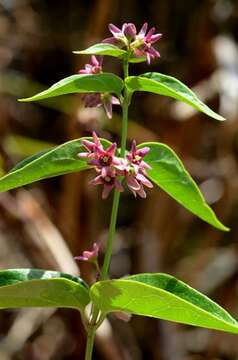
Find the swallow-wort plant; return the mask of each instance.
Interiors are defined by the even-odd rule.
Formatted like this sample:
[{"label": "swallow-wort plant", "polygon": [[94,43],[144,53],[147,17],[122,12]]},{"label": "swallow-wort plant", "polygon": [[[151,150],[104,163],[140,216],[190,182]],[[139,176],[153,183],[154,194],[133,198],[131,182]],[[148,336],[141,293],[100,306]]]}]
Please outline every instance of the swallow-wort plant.
[{"label": "swallow-wort plant", "polygon": [[[129,64],[145,61],[149,64],[160,57],[158,50],[154,47],[162,35],[155,32],[155,28],[149,29],[146,22],[138,33],[134,23],[124,23],[121,29],[114,25],[108,25],[113,36],[82,51],[75,51],[76,54],[91,55],[91,61],[77,74],[65,78],[41,93],[19,101],[36,101],[70,93],[82,93],[85,107],[103,107],[108,117],[112,118],[113,105],[120,106],[122,110],[121,141],[119,145],[98,137],[94,131],[92,137],[76,139],[35,155],[22,161],[0,180],[0,191],[5,191],[29,184],[50,177],[92,169],[95,174],[91,181],[91,185],[99,185],[102,189],[102,199],[113,197],[108,237],[102,267],[98,261],[98,254],[101,249],[100,243],[93,243],[91,251],[85,251],[76,260],[92,262],[98,274],[97,281],[90,285],[86,284],[81,278],[63,273],[34,269],[10,269],[0,271],[0,308],[37,307],[61,307],[79,309],[87,334],[85,359],[90,360],[92,356],[94,340],[97,330],[109,313],[118,312],[140,315],[234,333],[238,333],[238,323],[220,306],[205,296],[171,275],[159,273],[138,274],[118,279],[110,279],[109,272],[121,193],[127,189],[136,197],[145,198],[152,186],[158,186],[193,214],[221,231],[230,230],[218,220],[213,210],[209,207],[199,189],[174,151],[164,143],[150,142],[139,144],[133,141],[127,150],[128,109],[135,92],[148,92],[173,98],[188,104],[194,108],[217,120],[225,120],[207,106],[186,86],[174,77],[155,72],[149,72],[135,76],[129,76]],[[103,56],[111,56],[117,58],[122,64],[124,74],[123,79],[112,73],[105,72],[103,68]],[[85,311],[86,307],[90,307],[90,313]]]}]

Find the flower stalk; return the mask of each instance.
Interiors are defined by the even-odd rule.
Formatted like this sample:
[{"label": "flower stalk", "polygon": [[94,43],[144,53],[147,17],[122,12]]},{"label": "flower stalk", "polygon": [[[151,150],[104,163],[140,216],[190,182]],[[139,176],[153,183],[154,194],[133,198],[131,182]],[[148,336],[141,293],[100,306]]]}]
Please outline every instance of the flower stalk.
[{"label": "flower stalk", "polygon": [[87,336],[87,340],[85,356],[85,360],[91,360],[92,358],[93,348],[95,336],[96,331],[96,327],[91,327],[88,331]]},{"label": "flower stalk", "polygon": [[[108,275],[112,253],[112,249],[113,241],[115,235],[117,218],[120,198],[120,192],[115,188],[114,193],[113,202],[111,216],[108,239],[104,261],[100,280],[105,280],[108,276]],[[127,135],[128,121],[128,116],[129,98],[128,93],[126,87],[124,90],[124,96],[122,104],[122,119],[121,142],[121,157],[125,158],[126,148]],[[124,60],[123,62],[124,80],[128,75],[128,70],[129,66],[128,64],[128,60]]]},{"label": "flower stalk", "polygon": [[[100,280],[104,280],[108,278],[108,276],[112,254],[114,235],[115,237],[117,219],[119,206],[120,196],[120,192],[116,187],[114,190],[113,200],[109,230],[108,239],[106,247],[106,251],[103,264],[102,270],[100,276]],[[98,309],[92,307],[92,318],[88,327],[85,360],[92,360],[92,355],[97,326],[100,321],[100,324],[102,319],[100,318]],[[128,109],[130,100],[130,96],[126,88],[124,90],[124,95],[122,103],[122,119],[121,142],[121,157],[125,158],[126,152],[127,133],[128,123]],[[127,59],[123,61],[124,80],[128,76],[128,72],[129,64]]]}]

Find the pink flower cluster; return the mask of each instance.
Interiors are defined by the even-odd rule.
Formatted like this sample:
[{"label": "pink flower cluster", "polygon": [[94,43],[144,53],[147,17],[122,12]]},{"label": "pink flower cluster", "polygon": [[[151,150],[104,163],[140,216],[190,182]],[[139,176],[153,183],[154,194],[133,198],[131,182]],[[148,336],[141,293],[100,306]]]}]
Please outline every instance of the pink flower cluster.
[{"label": "pink flower cluster", "polygon": [[82,140],[82,143],[88,152],[80,152],[78,155],[81,158],[87,159],[89,164],[95,167],[97,175],[90,183],[93,185],[103,184],[102,198],[106,199],[114,187],[120,192],[125,191],[121,182],[125,181],[129,189],[131,190],[135,197],[138,195],[143,198],[147,197],[144,188],[144,186],[151,188],[153,187],[152,183],[147,179],[147,170],[152,169],[143,159],[146,154],[151,150],[147,147],[146,147],[137,150],[135,141],[132,142],[131,150],[127,154],[126,158],[120,158],[115,155],[117,147],[116,143],[114,143],[105,150],[95,132],[93,132],[93,141]]},{"label": "pink flower cluster", "polygon": [[155,27],[153,27],[147,32],[148,28],[148,24],[144,22],[144,24],[138,33],[136,27],[133,23],[124,23],[121,30],[116,26],[112,24],[109,24],[109,29],[113,36],[105,39],[104,38],[103,42],[113,44],[121,48],[126,47],[128,51],[130,51],[137,57],[141,57],[145,56],[147,59],[147,63],[150,64],[152,59],[160,57],[160,53],[152,45],[157,42],[162,36],[161,32],[155,34]]},{"label": "pink flower cluster", "polygon": [[[108,93],[88,93],[82,96],[82,98],[85,104],[85,107],[99,107],[103,106],[106,113],[109,119],[113,118],[112,117],[112,105],[120,105],[118,98]],[[79,70],[80,75],[81,74],[97,74],[102,72],[102,68],[103,58],[101,55],[100,57],[92,56],[91,58],[91,62],[90,64],[86,64],[84,69]]]},{"label": "pink flower cluster", "polygon": [[[150,64],[152,59],[160,57],[160,53],[152,46],[163,36],[159,33],[155,33],[155,28],[153,27],[147,32],[149,24],[145,23],[137,34],[136,26],[132,23],[124,23],[121,30],[113,24],[109,24],[109,29],[113,36],[103,40],[104,43],[111,43],[121,48],[125,47],[129,53],[136,57],[146,57],[148,65]],[[120,105],[118,98],[108,93],[87,93],[82,98],[85,104],[85,107],[99,107],[103,106],[106,113],[110,120],[112,117],[112,105]],[[102,73],[103,56],[99,56],[97,57],[93,55],[91,58],[91,63],[85,65],[84,69],[79,70],[79,74],[97,74]]]}]

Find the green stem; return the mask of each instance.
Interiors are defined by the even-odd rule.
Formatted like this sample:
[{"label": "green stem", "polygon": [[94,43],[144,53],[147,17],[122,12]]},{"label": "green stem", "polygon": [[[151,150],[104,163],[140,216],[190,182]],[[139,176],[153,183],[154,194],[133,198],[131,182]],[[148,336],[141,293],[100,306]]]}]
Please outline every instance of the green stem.
[{"label": "green stem", "polygon": [[[119,205],[120,196],[120,192],[115,189],[114,192],[113,202],[111,216],[108,239],[104,261],[101,275],[100,280],[104,280],[107,279],[109,270],[112,253],[112,249],[113,241],[115,235],[117,218]],[[122,120],[121,143],[121,156],[125,158],[126,146],[127,136],[128,118],[128,114],[129,98],[128,93],[126,87],[124,90],[124,96],[122,106]],[[128,75],[128,61],[124,60],[123,64],[124,80]]]},{"label": "green stem", "polygon": [[[112,208],[110,224],[105,256],[103,265],[100,277],[100,280],[104,280],[108,278],[108,274],[110,266],[111,258],[112,254],[113,240],[115,235],[120,196],[120,192],[115,189],[114,192]],[[91,360],[93,351],[94,340],[96,332],[97,326],[100,323],[99,310],[93,306],[92,311],[92,318],[88,327],[86,351],[85,360]],[[122,105],[122,121],[121,144],[121,156],[125,158],[126,148],[127,135],[128,119],[128,110],[130,99],[129,95],[126,88],[124,90],[124,95]],[[124,60],[123,64],[124,80],[128,75],[128,60]]]},{"label": "green stem", "polygon": [[96,335],[97,325],[97,321],[99,313],[99,311],[96,307],[92,305],[92,310],[90,322],[88,326],[87,327],[87,340],[85,356],[85,360],[91,360],[92,358],[93,349],[95,336]]},{"label": "green stem", "polygon": [[96,331],[96,328],[92,327],[88,330],[87,337],[87,343],[86,347],[85,360],[91,360],[92,358],[93,348]]},{"label": "green stem", "polygon": [[109,270],[112,253],[112,249],[113,241],[116,229],[116,224],[118,212],[120,196],[120,192],[115,189],[114,192],[112,210],[111,215],[111,219],[110,223],[109,232],[106,250],[103,266],[101,274],[100,280],[104,280],[107,279]]}]

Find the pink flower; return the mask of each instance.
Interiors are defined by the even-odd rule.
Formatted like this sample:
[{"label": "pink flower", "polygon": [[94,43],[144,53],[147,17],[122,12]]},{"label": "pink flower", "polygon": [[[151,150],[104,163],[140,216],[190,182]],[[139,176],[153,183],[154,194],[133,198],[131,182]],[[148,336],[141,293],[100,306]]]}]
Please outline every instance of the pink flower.
[{"label": "pink flower", "polygon": [[146,193],[143,186],[145,186],[149,188],[153,188],[153,184],[147,179],[145,175],[140,172],[140,169],[137,170],[139,171],[132,172],[127,175],[126,178],[128,188],[131,190],[135,197],[138,195],[142,198],[146,198]]},{"label": "pink flower", "polygon": [[130,169],[126,174],[126,179],[128,187],[136,197],[137,193],[140,197],[145,198],[146,194],[144,189],[144,185],[149,188],[153,188],[153,184],[146,178],[147,172],[146,174],[146,170],[152,169],[143,159],[146,154],[150,151],[150,147],[145,147],[141,149],[137,149],[135,140],[132,140],[131,151],[127,154],[127,158]]},{"label": "pink flower", "polygon": [[124,190],[121,183],[120,182],[117,178],[117,175],[116,170],[110,167],[104,167],[98,172],[100,172],[98,176],[97,176],[92,180],[89,182],[93,185],[97,185],[101,184],[103,185],[102,198],[102,199],[106,199],[109,195],[113,188],[116,188],[119,192],[123,192]]},{"label": "pink flower", "polygon": [[102,198],[105,199],[107,198],[113,188],[115,188],[122,193],[123,188],[120,182],[117,178],[118,175],[115,166],[119,164],[120,160],[115,155],[116,150],[117,146],[116,143],[111,144],[105,151],[100,140],[97,136],[95,132],[93,132],[93,142],[86,140],[82,140],[82,143],[88,152],[79,153],[78,156],[82,158],[87,158],[89,164],[95,166],[95,169],[98,174],[94,179],[89,182],[93,185],[103,184]]},{"label": "pink flower", "polygon": [[137,31],[135,25],[132,23],[124,23],[122,27],[122,29],[120,29],[116,26],[113,24],[109,24],[109,29],[113,36],[114,37],[110,37],[103,40],[104,43],[110,43],[119,46],[119,47],[128,46],[131,41],[135,39],[136,33]]},{"label": "pink flower", "polygon": [[137,35],[137,30],[134,24],[130,23],[124,23],[121,30],[116,26],[112,24],[109,24],[109,29],[113,36],[109,38],[103,40],[103,42],[110,43],[115,45],[119,47],[126,47],[128,51],[132,51],[136,57],[146,57],[149,65],[152,59],[160,57],[160,54],[152,45],[158,41],[162,37],[162,33],[155,33],[155,28],[153,27],[149,30],[147,34],[146,33],[149,25],[145,22],[138,34]]},{"label": "pink flower", "polygon": [[104,167],[109,167],[113,165],[116,165],[120,163],[119,159],[115,156],[116,149],[117,147],[116,143],[111,144],[105,151],[103,147],[100,140],[97,136],[95,132],[93,132],[93,142],[86,140],[82,140],[82,145],[83,143],[84,147],[89,151],[85,153],[79,153],[78,156],[82,158],[88,158],[88,163],[95,166],[99,169],[103,168]]},{"label": "pink flower", "polygon": [[131,146],[131,151],[127,153],[127,158],[131,164],[132,164],[135,166],[139,166],[140,170],[146,170],[146,169],[150,170],[152,168],[143,160],[144,156],[145,156],[149,153],[150,149],[149,147],[145,147],[141,149],[137,149],[136,146],[136,142],[137,141],[133,140]]},{"label": "pink flower", "polygon": [[82,140],[82,143],[88,152],[82,152],[78,154],[79,157],[88,159],[88,164],[93,165],[98,175],[94,179],[89,182],[93,185],[103,185],[102,199],[106,199],[114,187],[120,192],[124,191],[121,181],[125,180],[130,191],[131,190],[135,197],[138,195],[143,198],[147,197],[144,188],[144,186],[152,189],[153,185],[148,179],[146,171],[152,168],[144,161],[145,155],[151,150],[148,146],[137,150],[135,139],[132,143],[130,152],[128,152],[126,158],[120,158],[114,155],[117,147],[116,143],[111,144],[107,149],[104,149],[100,140],[97,136],[95,132],[93,132],[93,142],[86,139]]},{"label": "pink flower", "polygon": [[131,46],[134,50],[135,55],[138,57],[142,56],[146,56],[147,60],[148,65],[149,64],[151,63],[151,59],[158,58],[160,57],[160,54],[152,45],[158,41],[162,37],[161,33],[154,34],[156,29],[153,26],[148,32],[146,36],[146,34],[148,26],[149,25],[145,22],[140,31],[136,37],[135,41],[131,44]]},{"label": "pink flower", "polygon": [[115,105],[120,105],[118,98],[108,93],[90,93],[89,94],[85,94],[82,98],[85,104],[85,107],[99,107],[103,106],[108,118],[111,119],[112,117],[112,106]]},{"label": "pink flower", "polygon": [[103,57],[101,56],[97,58],[98,57],[94,56],[95,55],[91,56],[91,62],[90,64],[86,64],[84,69],[79,70],[79,73],[82,74],[94,74],[101,73],[102,71],[102,67]]},{"label": "pink flower", "polygon": [[79,157],[84,158],[93,159],[97,158],[99,149],[100,150],[103,150],[103,147],[100,140],[97,136],[96,132],[93,131],[92,135],[93,139],[93,142],[86,139],[82,140],[82,143],[88,152],[82,152],[78,154]]},{"label": "pink flower", "polygon": [[75,259],[76,260],[86,261],[94,263],[98,262],[97,261],[98,255],[100,247],[97,243],[94,243],[93,245],[93,249],[90,251],[83,251],[83,252],[82,256],[76,256]]}]

